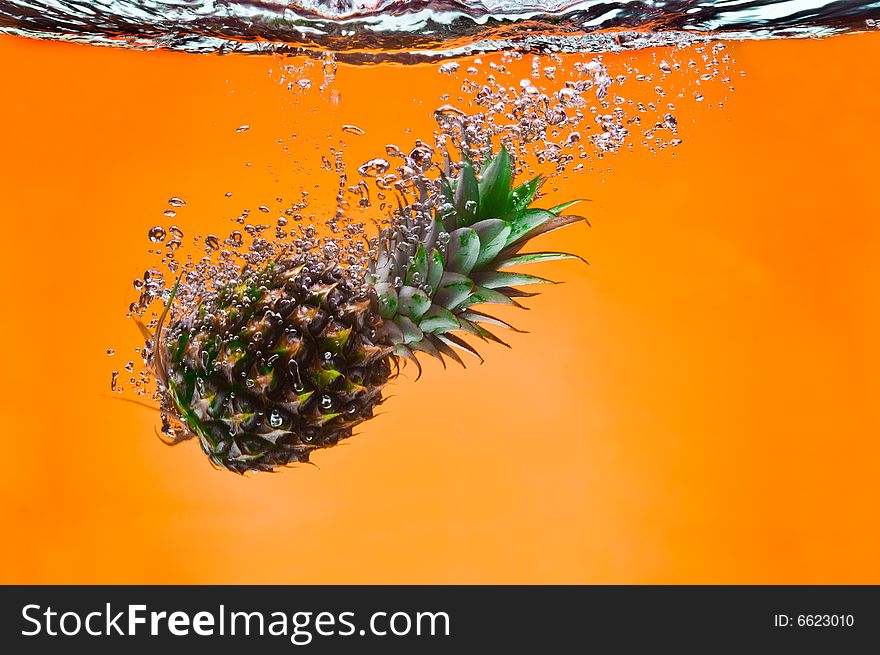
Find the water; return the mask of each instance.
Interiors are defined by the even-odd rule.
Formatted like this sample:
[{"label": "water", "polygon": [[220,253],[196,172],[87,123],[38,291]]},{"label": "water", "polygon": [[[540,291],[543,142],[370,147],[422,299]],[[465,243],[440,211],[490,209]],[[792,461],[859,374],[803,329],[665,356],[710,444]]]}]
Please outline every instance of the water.
[{"label": "water", "polygon": [[606,51],[695,41],[714,35],[730,40],[822,36],[876,29],[880,23],[880,2],[865,3],[815,0],[762,1],[734,0],[723,2],[674,1],[524,0],[445,1],[439,2],[388,0],[301,0],[289,2],[249,2],[237,0],[152,0],[145,2],[129,0],[13,0],[0,3],[0,32],[30,37],[147,49],[162,48],[192,52],[287,52],[334,51],[345,61],[416,60],[515,48],[536,52]]},{"label": "water", "polygon": [[[734,76],[742,74],[721,40],[820,36],[873,29],[880,14],[880,4],[826,3],[803,1],[768,3],[623,2],[617,3],[547,1],[542,3],[377,2],[372,6],[352,2],[273,4],[194,2],[20,2],[0,4],[0,32],[31,37],[142,49],[165,49],[202,53],[273,53],[274,76],[292,92],[331,105],[340,101],[334,85],[338,61],[353,63],[443,61],[426,67],[419,97],[435,126],[353,160],[346,142],[364,138],[366,131],[353,122],[339,125],[343,139],[320,152],[320,167],[337,175],[336,212],[316,218],[304,188],[291,198],[268,198],[242,210],[231,230],[218,223],[216,234],[189,234],[167,221],[147,229],[152,265],[131,283],[137,295],[127,308],[147,337],[136,350],[138,366],[132,360],[111,374],[111,390],[160,402],[165,413],[172,414],[156,364],[155,337],[167,316],[169,324],[196,311],[219,288],[239,286],[246,271],[278,258],[299,259],[315,272],[339,264],[362,295],[370,293],[368,277],[382,257],[385,244],[394,244],[395,257],[413,260],[417,243],[427,240],[435,213],[443,213],[440,170],[454,175],[469,161],[479,171],[502,144],[511,155],[514,177],[521,182],[539,175],[550,181],[537,197],[572,183],[623,148],[643,147],[654,154],[683,144],[677,111],[682,104],[704,103],[705,84],[717,82],[732,93]],[[609,53],[672,45],[647,68],[608,59]],[[181,196],[168,197],[162,216],[187,225],[187,202]],[[434,97],[429,74],[456,84],[457,91]],[[165,416],[162,432],[177,442],[186,429]],[[240,122],[233,132],[243,135],[251,131],[251,122]],[[418,279],[412,284],[430,294],[426,280]],[[446,244],[450,235],[440,231],[436,243]],[[721,107],[727,96],[704,104]]]}]

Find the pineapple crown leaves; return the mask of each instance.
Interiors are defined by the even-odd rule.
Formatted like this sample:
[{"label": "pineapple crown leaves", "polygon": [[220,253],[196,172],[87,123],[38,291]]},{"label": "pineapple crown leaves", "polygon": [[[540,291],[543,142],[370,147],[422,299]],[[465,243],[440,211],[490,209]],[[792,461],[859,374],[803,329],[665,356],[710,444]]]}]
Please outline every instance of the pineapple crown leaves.
[{"label": "pineapple crown leaves", "polygon": [[168,316],[170,309],[180,286],[182,276],[179,276],[175,282],[165,303],[163,310],[158,319],[154,332],[151,332],[141,320],[134,318],[135,323],[150,348],[154,350],[153,360],[153,366],[159,380],[163,385],[167,385],[168,378],[167,367],[167,361],[165,360],[164,351],[158,346],[164,324]]},{"label": "pineapple crown leaves", "polygon": [[454,332],[470,334],[483,340],[506,344],[484,326],[488,325],[517,330],[503,321],[479,310],[474,306],[493,304],[523,307],[514,299],[537,295],[523,291],[518,287],[555,283],[542,277],[504,270],[522,265],[564,259],[584,260],[579,256],[562,252],[521,253],[522,248],[535,237],[582,221],[588,223],[584,217],[564,212],[582,200],[574,200],[549,209],[532,208],[533,200],[544,179],[538,176],[514,187],[510,155],[503,146],[497,155],[484,166],[479,180],[471,162],[465,159],[457,176],[453,178],[447,172],[440,177],[441,202],[415,244],[396,233],[385,237],[372,277],[386,329],[399,354],[417,364],[413,351],[425,352],[444,362],[444,356],[464,365],[456,350],[463,351],[482,359],[474,348]]}]

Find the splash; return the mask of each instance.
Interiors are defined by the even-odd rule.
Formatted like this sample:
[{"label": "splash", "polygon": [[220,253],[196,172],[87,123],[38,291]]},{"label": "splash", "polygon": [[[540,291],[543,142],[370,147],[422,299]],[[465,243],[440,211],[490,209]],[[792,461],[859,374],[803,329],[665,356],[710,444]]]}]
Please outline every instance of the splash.
[{"label": "splash", "polygon": [[0,33],[39,38],[146,49],[162,48],[190,52],[294,53],[332,51],[349,62],[412,61],[512,49],[529,52],[602,52],[667,45],[681,45],[722,37],[727,40],[823,36],[876,29],[880,20],[880,4],[812,0],[711,2],[707,1],[608,2],[596,0],[498,0],[429,2],[425,0],[295,0],[286,2],[235,0],[154,0],[148,3],[132,0],[13,0],[0,3]]}]

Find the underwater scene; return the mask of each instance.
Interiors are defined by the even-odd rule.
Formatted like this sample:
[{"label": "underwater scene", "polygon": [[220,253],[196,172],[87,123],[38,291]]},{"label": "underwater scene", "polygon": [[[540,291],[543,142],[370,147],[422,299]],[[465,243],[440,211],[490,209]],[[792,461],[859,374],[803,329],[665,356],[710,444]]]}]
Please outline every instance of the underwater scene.
[{"label": "underwater scene", "polygon": [[2,483],[5,513],[25,538],[4,541],[2,583],[773,584],[880,582],[876,559],[880,406],[880,200],[876,182],[880,91],[880,3],[818,2],[372,1],[0,1],[0,67],[4,72],[0,188],[7,238],[1,264],[7,305],[1,330],[8,345],[0,379],[10,465]]}]

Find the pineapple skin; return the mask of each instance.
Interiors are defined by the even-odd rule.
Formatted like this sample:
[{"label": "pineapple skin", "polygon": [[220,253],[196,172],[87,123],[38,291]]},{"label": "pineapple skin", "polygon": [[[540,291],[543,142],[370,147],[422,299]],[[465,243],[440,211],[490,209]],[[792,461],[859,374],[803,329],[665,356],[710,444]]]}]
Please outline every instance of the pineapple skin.
[{"label": "pineapple skin", "polygon": [[163,409],[181,419],[213,463],[234,472],[269,471],[278,466],[307,461],[312,450],[332,446],[351,435],[355,426],[373,416],[373,409],[382,399],[382,388],[397,371],[393,345],[383,342],[382,320],[377,311],[375,295],[359,293],[338,266],[316,271],[294,260],[278,260],[260,271],[246,272],[235,289],[225,289],[167,328],[162,346],[166,375]]}]

